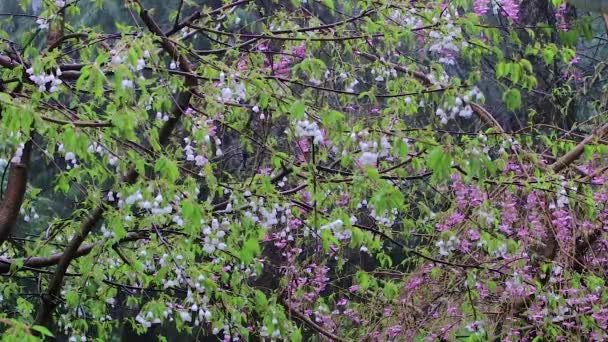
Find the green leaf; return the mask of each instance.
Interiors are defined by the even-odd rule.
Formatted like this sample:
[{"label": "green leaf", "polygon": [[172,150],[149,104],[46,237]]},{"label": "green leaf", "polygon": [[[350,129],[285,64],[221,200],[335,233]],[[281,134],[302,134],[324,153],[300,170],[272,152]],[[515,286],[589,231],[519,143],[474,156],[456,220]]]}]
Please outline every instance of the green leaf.
[{"label": "green leaf", "polygon": [[391,300],[395,299],[398,294],[398,289],[397,285],[391,282],[386,282],[383,289],[383,293],[385,297],[389,300]]},{"label": "green leaf", "polygon": [[439,181],[445,179],[449,175],[451,166],[452,159],[450,155],[444,152],[443,147],[436,147],[431,151],[427,157],[427,164],[433,173],[432,177],[435,181]]},{"label": "green leaf", "polygon": [[557,48],[553,45],[551,44],[545,48],[542,53],[543,53],[543,58],[546,64],[550,64],[553,63],[555,56],[557,52]]},{"label": "green leaf", "polygon": [[321,118],[322,120],[323,125],[327,127],[334,127],[338,128],[339,124],[343,122],[345,118],[343,114],[341,112],[334,110],[331,110],[324,112]]},{"label": "green leaf", "polygon": [[291,104],[289,111],[292,115],[294,120],[299,120],[304,118],[305,112],[305,106],[303,102],[301,101],[296,101]]},{"label": "green leaf", "polygon": [[43,326],[39,325],[34,325],[30,328],[33,330],[39,333],[41,334],[39,335],[50,337],[54,337],[54,336],[49,329]]},{"label": "green leaf", "polygon": [[382,214],[390,210],[395,209],[399,209],[403,207],[405,199],[403,195],[400,190],[389,184],[385,184],[382,188],[375,193],[372,197],[371,201],[375,208],[377,213]]},{"label": "green leaf", "polygon": [[6,93],[2,92],[0,92],[0,102],[11,105],[13,104],[13,101],[10,95]]},{"label": "green leaf", "polygon": [[503,94],[503,99],[509,111],[514,111],[520,108],[522,103],[521,95],[519,91],[519,90],[511,88]]},{"label": "green leaf", "polygon": [[381,267],[385,268],[389,268],[392,267],[393,262],[390,256],[384,253],[378,253],[377,256],[376,256],[379,262]]},{"label": "green leaf", "polygon": [[503,62],[499,62],[496,66],[496,77],[499,78],[506,76],[509,72],[508,69],[507,64]]},{"label": "green leaf", "polygon": [[291,337],[291,341],[296,342],[301,342],[303,338],[301,331],[299,328],[296,328],[292,334]]},{"label": "green leaf", "polygon": [[240,258],[243,263],[248,264],[252,262],[254,258],[255,257],[260,254],[260,248],[258,240],[253,238],[249,238],[243,245],[243,246],[242,250],[240,254]]},{"label": "green leaf", "polygon": [[80,298],[79,294],[76,291],[68,290],[65,296],[66,304],[70,307],[76,307],[79,302],[79,298]]},{"label": "green leaf", "polygon": [[265,312],[268,306],[268,301],[265,294],[259,290],[255,290],[255,292],[256,310],[261,313]]},{"label": "green leaf", "polygon": [[322,230],[320,234],[322,242],[323,250],[326,252],[330,251],[329,250],[331,245],[337,245],[340,243],[339,242],[330,230]]},{"label": "green leaf", "polygon": [[514,63],[512,63],[511,66],[511,74],[510,72],[511,77],[511,81],[515,84],[517,84],[519,81],[521,77],[522,73],[522,69],[521,65]]},{"label": "green leaf", "polygon": [[175,161],[171,160],[164,156],[163,156],[156,161],[154,170],[160,173],[162,177],[166,178],[169,182],[175,182],[179,177],[179,172],[177,164]]},{"label": "green leaf", "polygon": [[523,69],[528,72],[531,73],[533,72],[533,68],[531,63],[529,60],[525,59],[521,59],[519,62]]},{"label": "green leaf", "polygon": [[370,285],[370,278],[368,274],[366,272],[362,271],[357,271],[356,275],[355,276],[357,280],[357,284],[363,289],[367,289]]},{"label": "green leaf", "polygon": [[200,230],[200,222],[202,218],[202,213],[198,205],[193,201],[188,199],[182,201],[181,204],[182,214],[183,218],[186,223],[186,229],[189,233],[193,234],[197,234]]},{"label": "green leaf", "polygon": [[332,14],[335,10],[334,0],[323,0],[323,2],[328,9],[330,9],[330,10]]},{"label": "green leaf", "polygon": [[409,147],[407,143],[401,139],[396,139],[394,145],[395,143],[395,148],[398,152],[401,157],[407,157],[409,152]]}]

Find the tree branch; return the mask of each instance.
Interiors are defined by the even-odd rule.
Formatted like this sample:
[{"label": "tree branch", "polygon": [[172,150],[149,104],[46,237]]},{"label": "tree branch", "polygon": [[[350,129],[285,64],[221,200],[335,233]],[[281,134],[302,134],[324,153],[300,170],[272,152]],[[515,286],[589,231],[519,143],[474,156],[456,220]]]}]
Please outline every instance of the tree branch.
[{"label": "tree branch", "polygon": [[30,139],[24,146],[22,150],[19,162],[12,162],[9,169],[8,182],[4,198],[0,203],[0,245],[8,238],[17,221],[26,191],[28,172],[31,157],[32,147],[32,142]]},{"label": "tree branch", "polygon": [[240,0],[224,6],[205,14],[202,10],[197,11],[191,15],[183,21],[176,25],[170,30],[165,33],[166,36],[170,36],[176,33],[185,27],[204,16],[210,16],[221,12],[227,9],[235,7],[241,4],[249,3],[252,0]]},{"label": "tree branch", "polygon": [[111,127],[114,125],[110,122],[88,121],[76,121],[64,120],[42,115],[41,118],[45,121],[46,121],[58,124],[69,125],[73,125],[79,127]]},{"label": "tree branch", "polygon": [[605,137],[608,133],[608,124],[605,124],[596,131],[588,136],[578,144],[570,151],[561,157],[550,166],[550,169],[554,172],[559,172],[568,166],[578,158],[584,151],[585,146],[590,143],[597,138],[597,139],[601,139]]},{"label": "tree branch", "polygon": [[293,308],[287,303],[283,300],[283,304],[288,311],[292,315],[307,325],[308,327],[321,334],[333,341],[344,342],[351,341],[338,336],[318,325],[305,315],[294,308]]},{"label": "tree branch", "polygon": [[[28,268],[39,268],[57,265],[66,252],[56,253],[48,256],[42,256],[14,259],[4,258],[0,257],[0,273],[4,273],[9,272],[11,264],[18,264]],[[81,257],[87,255],[97,246],[101,245],[106,241],[98,241],[100,242],[89,243],[78,248],[74,254],[74,258]],[[136,231],[138,232],[131,232],[127,233],[126,237],[117,242],[120,243],[135,241],[146,238],[149,235],[145,232]]]}]

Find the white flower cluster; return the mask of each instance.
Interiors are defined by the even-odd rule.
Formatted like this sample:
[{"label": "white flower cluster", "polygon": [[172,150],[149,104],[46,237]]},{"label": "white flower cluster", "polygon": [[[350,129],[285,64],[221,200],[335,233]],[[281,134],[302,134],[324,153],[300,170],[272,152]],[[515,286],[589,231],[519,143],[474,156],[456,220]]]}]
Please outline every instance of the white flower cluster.
[{"label": "white flower cluster", "polygon": [[49,28],[49,19],[44,18],[40,17],[36,20],[36,24],[38,24],[38,28],[41,30],[45,30]]},{"label": "white flower cluster", "polygon": [[122,89],[133,89],[134,87],[134,82],[131,80],[127,79],[123,79],[121,82],[121,85]]},{"label": "white flower cluster", "polygon": [[[283,239],[286,238],[288,242],[294,241],[295,238],[293,234],[292,229],[289,225],[285,225],[283,229],[278,232],[278,236]],[[284,224],[287,215],[289,218],[293,218],[293,216],[290,211],[285,211],[286,216],[282,216],[282,220]]]},{"label": "white flower cluster", "polygon": [[20,143],[14,155],[11,160],[11,163],[19,164],[21,163],[21,159],[23,155],[24,144],[22,143]]},{"label": "white flower cluster", "polygon": [[345,89],[345,91],[350,92],[355,92],[355,88],[359,83],[360,82],[356,79],[353,79]]},{"label": "white flower cluster", "polygon": [[[280,229],[277,233],[280,238],[285,238],[289,241],[293,241],[294,237],[292,229],[286,224],[288,220],[294,217],[288,209],[276,204],[270,209],[264,208],[264,200],[260,197],[257,201],[252,198],[248,203],[249,203],[250,210],[243,211],[243,216],[260,225],[264,230],[272,230],[276,225],[281,224],[282,229]],[[251,196],[251,191],[246,191],[244,195],[247,197]]]},{"label": "white flower cluster", "polygon": [[226,97],[227,93],[227,91],[225,94],[226,89],[230,90],[230,88],[226,88],[222,89],[222,98],[224,102],[231,101],[235,101],[237,102],[241,100],[246,100],[247,98],[247,91],[245,88],[245,84],[242,83],[244,82],[240,82],[235,85],[234,90],[229,92],[229,98]]},{"label": "white flower cluster", "polygon": [[[212,317],[212,313],[206,306],[206,304],[209,300],[207,296],[204,296],[202,301],[206,303],[200,306],[196,304],[192,304],[189,308],[191,312],[196,313],[194,324],[197,326],[202,322],[210,322]],[[190,312],[186,311],[179,311],[180,317],[184,322],[190,322],[192,319]]]},{"label": "white flower cluster", "polygon": [[[71,162],[73,167],[77,167],[78,165],[78,163],[75,154],[72,152],[66,152],[65,157],[64,157],[66,162],[69,163]],[[67,169],[70,169],[70,165],[67,165]]]},{"label": "white flower cluster", "polygon": [[[137,190],[136,192],[127,197],[123,199],[120,192],[115,194],[118,199],[117,207],[122,208],[126,205],[131,205],[135,204],[141,209],[147,210],[153,215],[160,216],[170,214],[173,210],[171,204],[167,204],[164,206],[162,206],[163,198],[162,194],[158,194],[152,201],[145,199],[141,191]],[[116,200],[113,192],[109,191],[106,198],[109,202],[113,202]]]},{"label": "white flower cluster", "polygon": [[476,86],[463,95],[462,100],[465,102],[475,101],[479,102],[483,102],[485,98],[484,95],[480,89]]},{"label": "white flower cluster", "polygon": [[[273,341],[274,340],[281,337],[281,333],[279,329],[278,328],[273,331],[272,334],[269,334],[268,326],[263,325],[260,331],[260,336],[265,337],[271,337]],[[272,320],[275,321],[276,319]]]},{"label": "white flower cluster", "polygon": [[172,222],[173,222],[177,225],[181,227],[185,226],[184,225],[184,222],[181,216],[177,214],[172,217]]},{"label": "white flower cluster", "polygon": [[316,122],[307,120],[301,120],[296,122],[295,126],[296,132],[296,136],[301,137],[313,137],[313,144],[318,144],[322,142],[324,138],[323,133],[319,128]]},{"label": "white flower cluster", "polygon": [[28,68],[26,71],[29,76],[29,79],[33,82],[38,86],[39,91],[43,92],[47,90],[47,85],[51,84],[50,85],[49,92],[53,93],[59,91],[59,86],[64,82],[59,78],[62,74],[62,72],[58,67],[55,74],[48,74],[44,73],[36,75],[35,76],[33,68]]},{"label": "white flower cluster", "polygon": [[[224,319],[224,323],[223,327],[216,327],[212,329],[212,334],[218,336],[221,330],[222,332],[223,330],[223,337],[222,341],[228,342],[230,341],[234,342],[243,341],[243,339],[239,333],[237,329],[235,329],[234,324],[231,323]],[[231,336],[231,330],[232,332],[232,339]],[[274,342],[274,340],[271,341]]]},{"label": "white flower cluster", "polygon": [[439,77],[435,76],[435,74],[434,73],[430,73],[426,75],[428,80],[431,84],[439,87],[443,87],[447,84],[448,84],[450,79],[447,73],[443,72]]},{"label": "white flower cluster", "polygon": [[371,73],[372,75],[376,75],[375,80],[375,81],[380,82],[384,81],[384,80],[390,76],[395,77],[397,77],[397,71],[393,68],[389,69],[385,69],[384,68],[377,70],[372,68]]},{"label": "white flower cluster", "polygon": [[[551,203],[549,206],[550,209],[560,208],[560,209],[565,207],[569,205],[569,198],[567,192],[568,183],[565,181],[563,176],[560,176],[561,182],[560,181],[560,186],[557,193],[556,200],[555,204]],[[576,192],[577,188],[578,187],[574,187],[570,190]]]},{"label": "white flower cluster", "polygon": [[161,112],[157,112],[156,115],[156,120],[169,121],[169,117],[168,115]]},{"label": "white flower cluster", "polygon": [[379,158],[386,157],[390,155],[391,146],[387,138],[383,136],[380,140],[380,144],[376,141],[367,142],[363,141],[359,141],[359,146],[361,150],[361,155],[357,161],[363,166],[376,166]]},{"label": "white flower cluster", "polygon": [[502,243],[497,249],[492,252],[492,255],[497,258],[499,257],[504,258],[506,257],[508,252],[508,248],[506,244],[504,243]]},{"label": "white flower cluster", "polygon": [[94,142],[88,147],[87,151],[92,154],[97,154],[103,157],[103,156],[108,155],[108,163],[113,166],[117,164],[118,160],[119,160],[118,157],[112,154],[101,145],[96,142]]},{"label": "white flower cluster", "polygon": [[320,230],[330,230],[336,239],[341,241],[344,240],[349,240],[352,236],[352,231],[349,229],[344,227],[344,222],[339,219],[334,221],[320,227]]},{"label": "white flower cluster", "polygon": [[[146,59],[150,58],[150,53],[147,49],[143,53],[143,57],[137,59],[136,65],[128,65],[130,69],[135,71],[139,71],[143,70],[146,66]],[[125,57],[121,55],[119,51],[115,49],[110,50],[111,59],[110,64],[115,65],[120,65],[127,61]]]},{"label": "white flower cluster", "polygon": [[246,90],[245,86],[243,82],[239,82],[233,81],[237,75],[234,74],[230,75],[230,79],[229,83],[233,83],[232,87],[226,84],[226,78],[224,72],[220,73],[218,88],[219,87],[223,87],[221,90],[221,95],[218,100],[225,103],[228,102],[238,102],[241,100],[246,100],[247,96]]},{"label": "white flower cluster", "polygon": [[[230,222],[225,219],[220,224],[217,219],[213,219],[210,225],[205,226],[202,231],[204,236],[203,241],[203,250],[208,253],[212,253],[217,250],[225,250],[227,246],[224,240],[230,227]],[[203,220],[201,223],[204,224]]]},{"label": "white flower cluster", "polygon": [[[119,201],[119,208],[123,202],[125,204],[127,205],[131,205],[139,201],[143,201],[143,196],[139,190],[129,196],[123,201],[125,202]],[[144,206],[148,206],[146,205],[141,205]]]},{"label": "white flower cluster", "polygon": [[189,286],[193,287],[198,293],[204,293],[206,290],[205,284],[202,282],[204,282],[206,278],[205,276],[201,274],[201,275],[198,276],[196,282],[194,282],[190,279],[188,279],[189,283]]},{"label": "white flower cluster", "polygon": [[[246,266],[246,265],[242,263],[237,267],[235,267],[234,271],[239,271],[235,273],[244,278],[247,278],[254,277],[257,275],[251,268]],[[232,266],[228,265],[224,267],[224,270],[228,272],[233,271],[233,270]],[[222,260],[219,258],[214,260],[216,263]]]},{"label": "white flower cluster", "polygon": [[100,230],[102,234],[103,238],[110,239],[114,237],[115,235],[113,231],[112,230],[108,230],[105,224],[103,224],[100,229]]},{"label": "white flower cluster", "polygon": [[414,27],[419,27],[424,25],[424,21],[420,18],[423,17],[418,13],[418,9],[412,6],[409,11],[400,10],[396,9],[388,16],[391,20],[400,24],[403,26],[411,28]]},{"label": "white flower cluster", "polygon": [[[190,323],[194,317],[194,325],[197,326],[203,323],[207,323],[211,321],[212,315],[211,311],[208,306],[210,298],[205,295],[199,301],[195,300],[192,290],[188,288],[188,294],[184,305],[168,303],[167,307],[163,312],[162,317],[157,317],[151,312],[144,313],[143,311],[138,314],[135,320],[148,329],[153,324],[158,324],[165,320],[173,321],[173,317],[171,316],[174,312],[183,322]],[[200,274],[197,280],[199,283],[205,280],[205,276]],[[202,291],[198,292],[204,292],[204,286]]]},{"label": "white flower cluster", "polygon": [[146,66],[146,64],[145,59],[141,58],[139,58],[135,67],[136,72],[137,71],[140,71],[144,69]]},{"label": "white flower cluster", "polygon": [[[135,65],[127,65],[130,69],[137,72],[143,70],[146,66],[146,59],[150,57],[150,53],[146,50],[143,54],[143,57],[138,59]],[[110,63],[112,65],[120,65],[125,62],[126,58],[120,54],[120,52],[115,49],[111,49],[110,53],[112,57]],[[122,89],[132,89],[135,87],[135,83],[129,79],[123,79],[120,85]],[[140,78],[144,78],[141,75]]]},{"label": "white flower cluster", "polygon": [[374,152],[367,151],[363,151],[361,155],[358,160],[360,164],[364,166],[368,165],[372,166],[376,166],[378,159],[378,154]]},{"label": "white flower cluster", "polygon": [[446,241],[442,240],[438,241],[436,245],[439,249],[439,253],[443,256],[447,256],[451,254],[458,246],[460,242],[460,241],[458,237],[453,235]]},{"label": "white flower cluster", "polygon": [[[465,151],[466,151],[466,153],[472,156],[488,158],[486,159],[491,160],[489,153],[489,147],[485,146],[480,149],[480,148],[475,146],[473,147],[467,147]],[[468,166],[469,162],[467,159],[466,163]]]},{"label": "white flower cluster", "polygon": [[429,33],[429,37],[433,40],[431,46],[429,47],[429,51],[441,54],[439,62],[443,64],[454,65],[455,63],[454,56],[457,56],[460,50],[468,46],[468,43],[462,39],[462,31],[460,27],[454,25],[454,24],[450,19],[449,12],[443,17],[449,21],[444,26],[444,32],[434,30]]},{"label": "white flower cluster", "polygon": [[258,202],[261,206],[259,212],[263,219],[260,223],[261,227],[265,229],[270,229],[279,223],[278,213],[281,209],[278,204],[274,206],[270,211],[265,207],[263,207],[263,198],[260,198]]},{"label": "white flower cluster", "polygon": [[20,214],[23,215],[23,220],[26,222],[30,222],[33,218],[34,220],[39,218],[39,216],[34,207],[32,207],[31,206],[29,214],[23,207],[20,210]]},{"label": "white flower cluster", "polygon": [[473,114],[473,109],[467,102],[471,101],[474,99],[478,101],[483,101],[484,97],[483,93],[476,87],[474,87],[462,97],[457,97],[454,101],[454,105],[450,107],[450,105],[444,103],[442,107],[440,107],[436,110],[436,114],[441,120],[441,124],[446,124],[450,119],[454,119],[457,115],[464,118],[470,118]]},{"label": "white flower cluster", "polygon": [[[248,204],[250,210],[243,211],[243,215],[254,222],[258,224],[264,229],[269,230],[280,223],[283,224],[287,222],[287,212],[289,211],[276,203],[271,209],[264,207],[264,198],[262,197],[258,198],[257,200],[252,197]],[[244,192],[245,197],[250,197],[252,192],[246,191]]]},{"label": "white flower cluster", "polygon": [[491,227],[493,224],[495,220],[495,218],[493,214],[491,212],[483,210],[484,209],[479,209],[478,214],[480,221],[483,222],[485,221],[486,225]]},{"label": "white flower cluster", "polygon": [[[196,166],[202,167],[207,164],[208,160],[203,153],[195,154],[195,148],[191,145],[197,142],[195,141],[191,141],[191,139],[186,137],[183,141],[187,144],[184,148],[184,153],[187,161],[194,161]],[[217,155],[219,150],[219,156],[222,153],[220,148],[221,142],[219,139],[216,139],[216,145],[218,145],[216,152]]]},{"label": "white flower cluster", "polygon": [[[329,223],[320,227],[315,236],[318,236],[324,230],[330,230],[335,238],[340,241],[345,241],[350,240],[353,234],[351,230],[345,227],[344,226],[344,222],[339,219]],[[311,235],[311,229],[307,227],[304,227],[303,232],[304,237],[307,237]],[[357,218],[351,215],[350,220],[350,224],[354,224],[357,223]]]},{"label": "white flower cluster", "polygon": [[476,321],[472,323],[468,325],[467,325],[466,329],[470,332],[475,334],[476,335],[482,335],[486,332],[485,331],[483,327],[483,322],[481,321]]},{"label": "white flower cluster", "polygon": [[378,214],[375,209],[371,204],[370,207],[370,215],[376,222],[376,224],[385,226],[386,227],[392,227],[394,224],[397,216],[399,212],[398,209],[394,208],[381,215]]},{"label": "white flower cluster", "polygon": [[64,152],[66,153],[64,154],[64,158],[66,162],[67,163],[66,168],[67,169],[75,168],[79,166],[76,155],[73,152],[69,151],[65,152],[64,147],[64,145],[60,143],[58,146],[57,151],[60,152]]},{"label": "white flower cluster", "polygon": [[[143,316],[141,312],[136,316],[135,320],[139,323],[144,327],[146,328],[150,328],[153,324],[159,324],[162,322],[160,318],[154,316],[154,314],[150,311]],[[165,319],[169,316],[170,312],[171,309],[168,309],[163,312],[163,315]]]},{"label": "white flower cluster", "polygon": [[98,144],[97,142],[93,142],[88,148],[88,152],[94,154],[92,153],[97,153],[101,155],[105,155],[105,151],[102,145]]}]

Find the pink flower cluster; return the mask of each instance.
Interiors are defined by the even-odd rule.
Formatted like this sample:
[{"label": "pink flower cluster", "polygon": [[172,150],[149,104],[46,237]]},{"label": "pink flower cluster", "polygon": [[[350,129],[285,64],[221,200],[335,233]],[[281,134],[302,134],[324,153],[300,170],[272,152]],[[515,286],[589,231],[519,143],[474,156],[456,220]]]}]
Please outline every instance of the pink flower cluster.
[{"label": "pink flower cluster", "polygon": [[[518,0],[495,0],[496,4],[502,13],[503,13],[515,22],[519,20],[520,5]],[[491,4],[492,0],[476,0],[474,4],[474,11],[477,15],[482,16],[487,14]]]}]

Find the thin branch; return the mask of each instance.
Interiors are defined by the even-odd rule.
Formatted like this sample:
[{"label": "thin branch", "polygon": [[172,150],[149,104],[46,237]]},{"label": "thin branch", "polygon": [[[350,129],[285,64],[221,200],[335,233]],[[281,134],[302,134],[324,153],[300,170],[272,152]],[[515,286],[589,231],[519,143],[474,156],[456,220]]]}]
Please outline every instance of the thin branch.
[{"label": "thin branch", "polygon": [[287,303],[283,301],[283,304],[288,311],[292,315],[304,323],[310,328],[323,335],[333,341],[344,342],[350,341],[350,340],[342,338],[325,329],[319,325],[314,322],[309,318],[305,315],[291,306]]},{"label": "thin branch", "polygon": [[252,0],[241,0],[224,6],[212,11],[208,13],[205,13],[201,10],[197,11],[174,27],[170,30],[164,33],[165,36],[171,36],[190,24],[204,16],[212,16],[219,13],[223,12],[223,11],[249,2]]},{"label": "thin branch", "polygon": [[113,124],[109,122],[87,121],[76,121],[64,120],[42,115],[41,118],[46,121],[54,123],[67,125],[71,125],[79,127],[111,127],[114,125]]},{"label": "thin branch", "polygon": [[551,170],[556,173],[561,171],[568,166],[578,158],[584,151],[585,146],[592,142],[596,139],[601,139],[605,137],[608,133],[608,124],[604,124],[595,132],[591,134],[578,144],[570,151],[561,157],[550,166]]},{"label": "thin branch", "polygon": [[181,14],[184,3],[184,0],[180,0],[180,1],[176,16],[173,28],[175,28],[179,25],[179,21]]},{"label": "thin branch", "polygon": [[[58,264],[65,253],[65,252],[55,253],[49,256],[41,256],[13,259],[0,257],[0,273],[4,273],[9,272],[10,266],[14,264],[23,266],[29,268],[41,268],[56,265]],[[87,255],[97,246],[104,244],[106,240],[87,244],[79,247],[74,254],[74,258],[81,257]],[[129,232],[125,238],[121,239],[118,243],[130,242],[140,240],[145,238],[148,236],[147,232]]]}]

